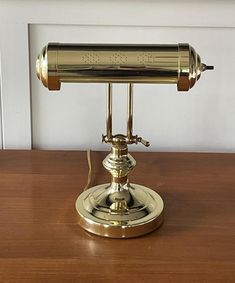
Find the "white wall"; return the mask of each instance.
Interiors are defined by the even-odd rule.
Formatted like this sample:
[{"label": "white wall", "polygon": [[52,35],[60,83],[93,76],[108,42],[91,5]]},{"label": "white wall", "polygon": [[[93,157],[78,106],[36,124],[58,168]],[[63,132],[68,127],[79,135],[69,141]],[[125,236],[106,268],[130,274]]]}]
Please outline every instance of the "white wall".
[{"label": "white wall", "polygon": [[[105,130],[105,84],[63,84],[60,92],[49,92],[36,77],[34,67],[36,55],[47,42],[53,42],[140,43],[168,43],[189,42],[201,56],[204,62],[216,66],[214,71],[204,73],[199,82],[187,93],[177,93],[176,85],[135,85],[134,104],[134,131],[151,142],[151,147],[147,150],[162,151],[210,151],[235,152],[235,99],[233,66],[235,65],[235,3],[228,1],[211,3],[206,1],[195,2],[173,1],[118,1],[39,1],[2,1],[0,10],[1,32],[1,57],[3,148],[28,148],[85,149],[102,149],[107,147],[101,145],[101,135]],[[126,103],[126,85],[116,85],[114,86],[115,102],[115,132],[123,131],[125,127]],[[146,150],[141,146],[131,146],[135,150]]]}]

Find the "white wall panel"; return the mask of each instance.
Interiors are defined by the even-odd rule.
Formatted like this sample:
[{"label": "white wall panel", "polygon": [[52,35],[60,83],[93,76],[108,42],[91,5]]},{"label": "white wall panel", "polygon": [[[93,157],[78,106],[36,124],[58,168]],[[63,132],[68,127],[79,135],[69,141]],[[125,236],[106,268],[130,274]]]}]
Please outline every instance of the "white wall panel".
[{"label": "white wall panel", "polygon": [[[47,42],[75,42],[116,43],[168,43],[189,42],[201,56],[206,63],[215,65],[215,70],[204,73],[199,82],[187,93],[177,93],[176,85],[135,85],[134,105],[135,115],[134,127],[136,133],[151,141],[151,150],[186,151],[235,151],[235,105],[234,76],[233,71],[235,63],[235,28],[165,27],[96,26],[62,25],[30,25],[30,34],[31,74],[32,96],[33,142],[34,148],[58,148],[83,149],[87,148],[98,149],[103,148],[100,142],[105,123],[105,84],[63,84],[60,92],[49,92],[35,76],[35,59],[38,53]],[[121,121],[116,123],[116,130],[123,129],[124,116],[126,111],[125,98],[126,87],[122,85],[115,85],[115,107],[114,111],[118,114],[116,119]],[[123,103],[123,107],[118,104],[119,98]],[[132,146],[135,150],[144,148]]]},{"label": "white wall panel", "polygon": [[[205,75],[189,94],[177,94],[174,86],[140,85],[135,88],[135,109],[136,115],[135,126],[137,134],[142,134],[152,142],[151,150],[186,150],[235,152],[233,120],[234,122],[234,96],[233,83],[235,10],[235,2],[230,0],[219,1],[201,0],[196,1],[174,0],[145,1],[133,0],[86,0],[43,0],[39,1],[17,0],[0,0],[0,69],[1,99],[0,148],[31,148],[32,144],[37,148],[103,148],[100,144],[100,135],[104,130],[105,110],[105,85],[64,85],[61,93],[48,94],[48,91],[41,86],[34,73],[35,56],[48,41],[148,43],[177,42],[183,41],[191,43],[208,63],[216,65],[215,71]],[[116,130],[121,131],[124,127],[122,122],[125,110],[118,101],[125,101],[125,85],[115,85],[116,112],[120,113],[116,119]],[[33,101],[32,109],[30,97]],[[28,32],[30,26],[30,39]],[[33,130],[31,127],[33,117]],[[140,145],[137,149],[143,149]]]},{"label": "white wall panel", "polygon": [[0,28],[0,41],[1,63],[1,91],[2,137],[3,149],[10,149],[15,148],[22,149],[31,149],[31,132],[30,109],[30,99],[29,56],[28,33],[28,25],[24,23],[1,23]]}]

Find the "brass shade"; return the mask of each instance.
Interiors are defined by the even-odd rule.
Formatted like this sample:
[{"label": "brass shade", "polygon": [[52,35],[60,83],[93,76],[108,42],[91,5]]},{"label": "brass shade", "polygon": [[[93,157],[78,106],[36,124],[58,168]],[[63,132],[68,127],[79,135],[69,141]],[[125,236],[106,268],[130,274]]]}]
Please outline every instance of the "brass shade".
[{"label": "brass shade", "polygon": [[36,71],[38,77],[49,90],[59,90],[61,86],[61,82],[88,82],[131,83],[147,83],[170,84],[177,84],[178,91],[188,91],[195,83],[199,79],[201,74],[204,70],[213,68],[202,63],[200,57],[189,44],[153,45],[108,45],[86,44],[70,44],[50,43],[43,48],[36,61]]}]

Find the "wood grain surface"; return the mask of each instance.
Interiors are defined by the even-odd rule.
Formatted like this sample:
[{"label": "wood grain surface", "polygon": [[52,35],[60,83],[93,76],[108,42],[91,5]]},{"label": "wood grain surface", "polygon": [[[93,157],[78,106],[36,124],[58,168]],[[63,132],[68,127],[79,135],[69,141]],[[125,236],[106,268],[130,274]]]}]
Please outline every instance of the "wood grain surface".
[{"label": "wood grain surface", "polygon": [[[130,181],[147,186],[159,192],[165,202],[165,222],[160,229],[143,237],[132,239],[109,239],[91,235],[80,228],[77,224],[77,217],[74,205],[76,198],[86,185],[87,173],[86,153],[74,151],[0,151],[0,282],[8,283],[49,282],[145,282],[235,282],[235,158],[235,154],[170,153],[132,153],[138,163],[130,177]],[[106,153],[101,152],[92,152],[93,172],[92,185],[109,182],[109,176],[100,164]]]}]

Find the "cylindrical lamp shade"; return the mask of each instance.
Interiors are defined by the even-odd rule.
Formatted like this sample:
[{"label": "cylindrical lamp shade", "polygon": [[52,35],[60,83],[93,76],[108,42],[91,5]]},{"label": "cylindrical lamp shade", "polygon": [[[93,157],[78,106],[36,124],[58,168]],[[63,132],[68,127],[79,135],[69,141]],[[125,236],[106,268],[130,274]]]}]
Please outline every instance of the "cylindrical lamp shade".
[{"label": "cylindrical lamp shade", "polygon": [[37,76],[49,90],[59,90],[62,82],[86,82],[139,83],[177,84],[178,91],[188,91],[195,83],[199,79],[201,74],[204,70],[214,68],[201,63],[200,57],[189,44],[155,45],[110,45],[88,44],[69,44],[49,43],[42,51],[39,55],[36,64]]}]

